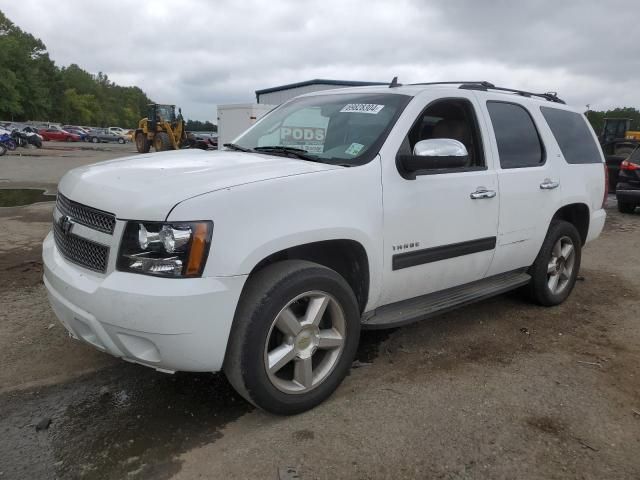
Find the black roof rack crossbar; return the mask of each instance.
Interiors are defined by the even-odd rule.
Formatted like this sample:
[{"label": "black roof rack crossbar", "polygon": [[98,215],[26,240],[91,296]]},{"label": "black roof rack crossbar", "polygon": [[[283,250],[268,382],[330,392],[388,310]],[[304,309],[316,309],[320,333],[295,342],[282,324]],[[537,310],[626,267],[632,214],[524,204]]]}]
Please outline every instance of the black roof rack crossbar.
[{"label": "black roof rack crossbar", "polygon": [[[537,93],[514,89],[502,87],[490,86],[482,89],[485,90],[491,90],[507,92],[512,93],[526,97],[532,97],[532,96],[546,99],[548,101],[554,102],[556,103],[565,104],[565,101],[564,101],[558,97],[556,92]],[[458,88],[462,88],[477,89],[475,85],[471,85],[467,86],[466,84],[461,86]]]},{"label": "black roof rack crossbar", "polygon": [[557,103],[566,104],[563,100],[558,97],[556,92],[536,93],[496,86],[490,82],[486,81],[446,81],[442,82],[434,82],[416,83],[411,85],[421,86],[422,85],[451,85],[460,84],[459,89],[480,90],[484,91],[491,90],[513,93],[526,97],[531,97],[533,96],[543,98],[549,101]]},{"label": "black roof rack crossbar", "polygon": [[472,85],[476,85],[487,88],[494,88],[493,84],[487,81],[442,81],[438,82],[426,82],[410,84],[415,86],[430,85],[450,85],[457,84]]}]

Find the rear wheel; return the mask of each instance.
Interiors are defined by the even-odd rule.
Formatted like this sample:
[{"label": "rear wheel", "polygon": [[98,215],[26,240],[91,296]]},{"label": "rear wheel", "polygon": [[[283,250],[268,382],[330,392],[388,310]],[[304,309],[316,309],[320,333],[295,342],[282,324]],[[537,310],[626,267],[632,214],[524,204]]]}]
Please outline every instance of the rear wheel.
[{"label": "rear wheel", "polygon": [[91,143],[99,143],[100,141],[98,137],[92,137],[91,141],[93,142]]},{"label": "rear wheel", "polygon": [[171,150],[173,149],[170,137],[166,132],[159,132],[155,134],[154,141],[154,148],[156,152]]},{"label": "rear wheel", "polygon": [[145,134],[141,132],[138,132],[135,137],[136,148],[139,153],[147,153],[150,151],[150,147],[151,145]]},{"label": "rear wheel", "polygon": [[560,220],[553,220],[536,260],[529,270],[532,279],[529,285],[529,293],[531,298],[538,303],[545,306],[557,305],[565,301],[573,289],[580,266],[581,258],[581,237],[573,224]]},{"label": "rear wheel", "polygon": [[295,414],[313,408],[332,394],[346,375],[354,358],[359,341],[360,319],[357,301],[350,287],[338,273],[321,265],[305,261],[289,260],[271,265],[253,275],[244,290],[236,313],[225,360],[224,370],[231,383],[243,397],[258,407],[276,414]]},{"label": "rear wheel", "polygon": [[618,201],[618,208],[619,212],[628,214],[633,213],[634,213],[636,206],[635,204],[631,203]]},{"label": "rear wheel", "polygon": [[118,141],[119,144],[124,144],[125,142],[126,141],[122,138],[119,138]]}]

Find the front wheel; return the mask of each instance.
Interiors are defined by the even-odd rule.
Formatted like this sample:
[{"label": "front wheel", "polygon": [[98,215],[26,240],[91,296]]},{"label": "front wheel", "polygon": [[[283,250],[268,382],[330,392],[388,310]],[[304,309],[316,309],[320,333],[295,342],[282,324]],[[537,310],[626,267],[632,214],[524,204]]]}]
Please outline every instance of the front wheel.
[{"label": "front wheel", "polygon": [[244,290],[236,313],[224,365],[224,370],[230,382],[241,395],[256,406],[272,413],[286,415],[299,413],[315,407],[333,393],[348,372],[358,346],[360,330],[360,318],[358,304],[353,292],[343,277],[334,271],[318,264],[304,261],[288,260],[271,265],[253,275]]},{"label": "front wheel", "polygon": [[574,225],[568,222],[560,220],[553,220],[536,260],[529,270],[532,279],[529,285],[529,292],[532,299],[543,306],[553,306],[564,302],[573,289],[580,266],[582,240]]},{"label": "front wheel", "polygon": [[135,137],[136,148],[139,153],[149,153],[151,145],[151,142],[147,138],[145,134],[141,132],[138,132]]},{"label": "front wheel", "polygon": [[91,139],[92,143],[99,143],[100,141],[98,137],[94,137]]},{"label": "front wheel", "polygon": [[126,141],[122,138],[119,138],[118,141],[119,144],[124,144],[125,142]]}]

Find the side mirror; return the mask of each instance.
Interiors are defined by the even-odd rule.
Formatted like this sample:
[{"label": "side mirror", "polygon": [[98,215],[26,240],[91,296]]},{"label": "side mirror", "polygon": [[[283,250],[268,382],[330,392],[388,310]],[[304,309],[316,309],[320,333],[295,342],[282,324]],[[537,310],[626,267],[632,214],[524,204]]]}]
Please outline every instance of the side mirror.
[{"label": "side mirror", "polygon": [[421,170],[446,169],[462,167],[466,165],[469,157],[465,145],[454,139],[441,138],[439,139],[428,139],[417,142],[414,147],[412,155],[400,155],[399,158],[403,170],[415,178],[415,172]]}]

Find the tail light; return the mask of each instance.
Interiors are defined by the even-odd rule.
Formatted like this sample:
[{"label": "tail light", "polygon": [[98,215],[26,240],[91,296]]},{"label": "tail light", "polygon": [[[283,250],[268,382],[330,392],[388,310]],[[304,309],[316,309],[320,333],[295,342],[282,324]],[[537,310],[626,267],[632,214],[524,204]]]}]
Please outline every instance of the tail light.
[{"label": "tail light", "polygon": [[630,171],[634,171],[640,169],[640,165],[636,164],[627,160],[625,160],[621,162],[620,166],[620,170]]},{"label": "tail light", "polygon": [[609,185],[609,175],[608,168],[606,163],[603,164],[604,168],[604,194],[602,202],[602,209],[606,208],[608,195]]}]

